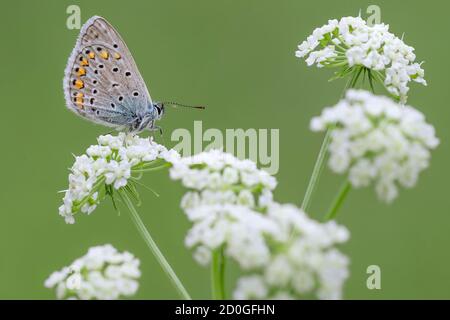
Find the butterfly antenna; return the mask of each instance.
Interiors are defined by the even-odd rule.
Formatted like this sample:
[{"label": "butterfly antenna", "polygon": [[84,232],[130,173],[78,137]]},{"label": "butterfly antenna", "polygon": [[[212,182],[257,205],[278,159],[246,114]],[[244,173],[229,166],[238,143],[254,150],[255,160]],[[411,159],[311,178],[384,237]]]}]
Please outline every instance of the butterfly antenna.
[{"label": "butterfly antenna", "polygon": [[182,104],[175,102],[162,102],[162,104],[171,106],[175,108],[180,107],[188,108],[197,109],[203,110],[207,108],[204,106],[195,106]]}]

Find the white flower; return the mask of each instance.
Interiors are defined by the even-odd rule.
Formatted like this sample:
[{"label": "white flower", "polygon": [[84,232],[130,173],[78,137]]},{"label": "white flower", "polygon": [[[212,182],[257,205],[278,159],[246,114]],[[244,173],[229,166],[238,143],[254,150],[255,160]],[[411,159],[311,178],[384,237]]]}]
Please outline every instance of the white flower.
[{"label": "white flower", "polygon": [[109,146],[93,145],[87,149],[86,154],[91,157],[94,157],[105,158],[110,155],[111,155],[112,151],[110,147]]},{"label": "white flower", "polygon": [[107,135],[103,135],[98,137],[98,141],[99,145],[105,146],[109,146],[112,149],[118,151],[122,145],[123,145],[125,136],[124,134],[120,134],[117,136],[113,136],[109,134]]},{"label": "white flower", "polygon": [[234,292],[234,298],[239,300],[248,299],[263,299],[267,296],[268,290],[261,276],[255,276],[249,276],[241,277],[238,282],[236,290]]},{"label": "white flower", "polygon": [[76,157],[69,176],[69,187],[64,196],[63,200],[64,204],[59,207],[59,214],[64,217],[66,222],[71,224],[75,222],[74,214],[80,211],[89,215],[96,207],[104,195],[98,192],[104,188],[104,184],[110,185],[117,190],[124,187],[128,184],[134,170],[139,170],[159,159],[169,159],[174,161],[180,157],[175,150],[169,150],[147,138],[141,138],[136,135],[128,135],[121,133],[116,136],[108,135],[98,137],[98,144],[90,146],[87,150],[85,154]]},{"label": "white flower", "polygon": [[301,298],[311,294],[321,299],[341,299],[343,285],[348,276],[348,258],[337,250],[334,246],[348,240],[349,236],[348,230],[334,222],[320,223],[309,218],[304,212],[292,205],[281,205],[273,202],[267,209],[267,218],[274,223],[276,231],[268,237],[270,241],[270,260],[260,268],[240,278],[234,293],[234,298],[241,299],[284,299]]},{"label": "white flower", "polygon": [[255,200],[253,195],[252,192],[246,189],[240,191],[237,197],[237,202],[242,205],[249,207],[254,207],[255,205]]},{"label": "white flower", "polygon": [[[329,20],[327,24],[314,30],[312,34],[297,47],[296,56],[300,58],[304,58],[308,66],[315,64],[319,67],[327,66],[341,67],[343,71],[352,68],[357,72],[356,67],[363,67],[371,70],[373,79],[380,80],[391,94],[399,98],[402,103],[406,102],[409,82],[412,81],[426,85],[424,78],[424,72],[419,63],[415,62],[414,48],[407,45],[393,34],[389,32],[389,26],[384,24],[376,24],[370,27],[361,17],[344,17],[339,20]],[[346,74],[337,73],[341,76]]]},{"label": "white flower", "polygon": [[[189,231],[185,241],[187,247],[196,249],[195,255],[196,260],[200,260],[204,264],[208,263],[212,251],[224,246],[226,255],[234,259],[244,269],[248,269],[264,265],[268,260],[270,256],[269,249],[265,241],[265,236],[271,234],[275,234],[277,230],[273,222],[263,215],[245,206],[226,204],[217,204],[213,205],[206,205],[187,209],[187,214],[193,223],[192,227]],[[197,251],[202,249],[202,253]]]},{"label": "white flower", "polygon": [[139,266],[140,261],[131,254],[127,252],[120,253],[115,248],[110,245],[104,245],[90,248],[86,255],[74,261],[71,265],[53,273],[49,277],[45,282],[45,287],[50,288],[56,288],[57,299],[97,299],[101,300],[118,299],[122,297],[131,296],[136,293],[139,285],[137,280],[140,276]]},{"label": "white flower", "polygon": [[385,97],[376,96],[366,91],[358,90],[348,90],[345,98],[335,106],[324,110],[320,116],[311,120],[311,130],[316,131],[324,131],[328,128],[332,129],[331,140],[328,150],[330,154],[329,166],[332,171],[342,174],[348,172],[348,178],[353,187],[357,188],[368,186],[373,183],[378,197],[388,203],[397,197],[399,185],[409,189],[415,185],[420,172],[429,166],[430,151],[438,146],[439,141],[436,137],[434,127],[426,122],[423,114],[410,106],[400,105]]},{"label": "white flower", "polygon": [[200,265],[205,266],[209,264],[211,259],[211,251],[208,247],[199,245],[201,246],[197,246],[194,252],[194,258]]},{"label": "white flower", "polygon": [[[240,278],[234,293],[234,299],[291,299],[313,294],[320,298],[339,298],[342,293],[342,286],[348,274],[346,257],[337,251],[335,259],[329,253],[334,251],[334,245],[347,241],[349,235],[347,230],[333,222],[321,224],[310,219],[301,211],[293,205],[281,205],[274,202],[272,192],[276,185],[276,180],[266,172],[258,169],[255,163],[249,160],[240,160],[229,154],[217,150],[213,150],[189,157],[175,159],[170,170],[171,179],[180,181],[188,190],[180,203],[192,225],[185,239],[185,245],[194,251],[194,258],[200,265],[209,265],[213,251],[221,250],[226,257],[235,261],[245,274]],[[327,279],[336,273],[336,279]]]},{"label": "white flower", "polygon": [[[271,191],[276,187],[276,179],[263,170],[259,170],[253,162],[249,160],[240,160],[232,155],[219,150],[212,150],[189,157],[181,158],[178,157],[172,160],[172,167],[170,170],[170,177],[175,180],[180,180],[185,187],[197,193],[194,200],[194,195],[190,193],[189,197],[189,202],[196,201],[197,205],[206,204],[223,203],[245,205],[250,208],[254,207],[257,202],[260,195],[264,194],[266,198],[270,197]],[[186,204],[188,201],[186,197],[182,202]]]},{"label": "white flower", "polygon": [[131,175],[131,165],[128,161],[124,160],[119,162],[112,160],[108,165],[107,173],[105,173],[105,179],[106,177],[105,184],[114,184],[114,189],[118,189],[126,185],[128,179]]},{"label": "white flower", "polygon": [[186,246],[193,249],[195,259],[203,265],[209,263],[211,251],[223,248],[226,255],[234,260],[244,269],[248,269],[262,265],[268,261],[270,254],[265,239],[266,234],[276,233],[274,224],[257,210],[264,209],[272,200],[272,191],[276,185],[276,180],[265,171],[259,170],[251,160],[240,160],[230,154],[217,150],[213,150],[188,157],[175,159],[170,170],[172,179],[181,181],[189,190],[184,196],[180,205],[193,225],[185,240]]}]

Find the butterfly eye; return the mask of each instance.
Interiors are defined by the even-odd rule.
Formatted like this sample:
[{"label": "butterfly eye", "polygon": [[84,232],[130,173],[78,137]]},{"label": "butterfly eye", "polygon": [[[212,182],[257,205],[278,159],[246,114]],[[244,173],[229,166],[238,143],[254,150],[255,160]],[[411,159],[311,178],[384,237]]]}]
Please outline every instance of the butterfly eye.
[{"label": "butterfly eye", "polygon": [[157,105],[155,105],[156,110],[157,110],[159,116],[161,113],[161,108]]}]

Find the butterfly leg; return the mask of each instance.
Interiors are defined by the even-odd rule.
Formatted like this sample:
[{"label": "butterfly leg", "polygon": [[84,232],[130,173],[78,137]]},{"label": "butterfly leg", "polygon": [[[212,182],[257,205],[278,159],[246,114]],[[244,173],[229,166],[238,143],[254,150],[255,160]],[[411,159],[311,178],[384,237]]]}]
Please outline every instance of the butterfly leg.
[{"label": "butterfly leg", "polygon": [[[164,142],[163,129],[161,127],[157,126],[153,126],[150,128],[147,129],[152,132],[159,131],[163,144],[164,144]],[[154,134],[150,135],[153,136],[153,135]],[[150,137],[149,138],[150,140]]]},{"label": "butterfly leg", "polygon": [[162,128],[158,126],[155,126],[150,129],[148,130],[153,131],[159,131],[159,132],[162,138],[163,134],[163,132]]}]

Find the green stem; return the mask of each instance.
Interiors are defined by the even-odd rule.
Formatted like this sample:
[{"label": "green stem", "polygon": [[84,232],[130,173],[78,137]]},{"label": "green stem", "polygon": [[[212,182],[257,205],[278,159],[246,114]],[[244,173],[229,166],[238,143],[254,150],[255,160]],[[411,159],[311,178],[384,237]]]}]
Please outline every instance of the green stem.
[{"label": "green stem", "polygon": [[164,164],[159,166],[147,168],[144,168],[132,169],[133,174],[134,173],[146,172],[157,171],[166,168],[170,167],[171,165],[170,163],[166,163]]},{"label": "green stem", "polygon": [[223,252],[223,247],[216,249],[212,252],[211,273],[212,296],[214,300],[221,300],[225,299],[225,289],[224,285],[225,271],[225,258]]},{"label": "green stem", "polygon": [[102,184],[103,186],[103,184],[106,179],[104,176],[101,176],[94,185],[88,195],[83,198],[81,202],[76,205],[76,211],[77,211],[88,202],[90,198],[94,195],[95,191],[96,193]]},{"label": "green stem", "polygon": [[324,219],[326,221],[333,220],[336,216],[338,211],[345,199],[351,189],[351,185],[349,181],[347,179],[342,186],[338,194],[334,200]]},{"label": "green stem", "polygon": [[303,211],[307,211],[309,207],[312,197],[314,191],[320,177],[323,167],[325,157],[330,140],[332,129],[328,129],[326,133],[323,141],[310,179],[308,185],[301,207]]},{"label": "green stem", "polygon": [[353,88],[355,88],[358,80],[361,74],[364,67],[356,67],[353,72],[353,73],[350,84],[347,87],[345,91],[348,89]]},{"label": "green stem", "polygon": [[181,298],[187,300],[191,300],[190,296],[177,276],[151,236],[140,217],[128,195],[123,191],[119,193],[127,206],[131,214],[131,217],[139,232],[143,238],[147,245],[166,274],[171,281],[174,286],[177,290]]},{"label": "green stem", "polygon": [[[324,162],[328,146],[329,146],[331,132],[333,129],[333,127],[327,130],[314,166],[312,174],[309,181],[308,185],[301,207],[303,211],[307,211],[309,207],[315,188],[318,183],[324,166]],[[345,93],[348,89],[354,88],[363,70],[363,66],[353,70],[353,75],[349,79],[346,85],[342,94],[342,97],[344,97]]]}]

